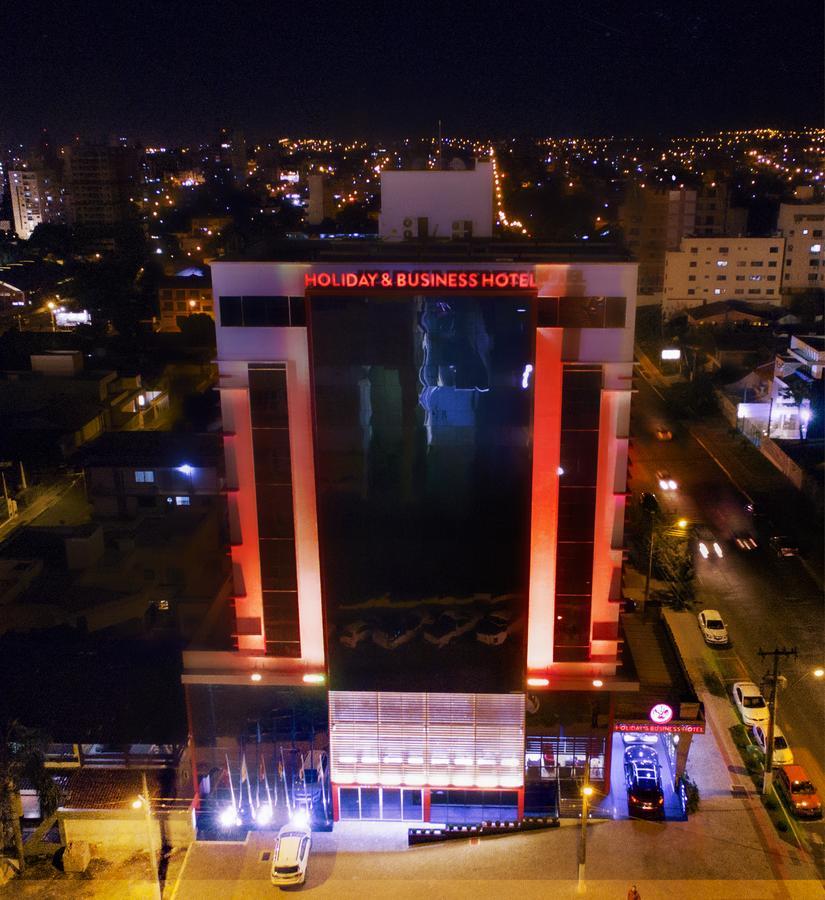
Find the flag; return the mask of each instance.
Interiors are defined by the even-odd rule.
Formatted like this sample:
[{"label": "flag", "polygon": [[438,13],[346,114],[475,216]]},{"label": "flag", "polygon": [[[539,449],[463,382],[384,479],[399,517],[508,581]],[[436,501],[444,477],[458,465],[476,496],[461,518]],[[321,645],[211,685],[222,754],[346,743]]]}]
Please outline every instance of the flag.
[{"label": "flag", "polygon": [[267,803],[272,807],[272,801],[266,769],[265,757],[262,755],[260,760],[259,775],[258,783],[260,784],[260,780],[263,779],[266,795]]},{"label": "flag", "polygon": [[248,771],[245,753],[244,751],[241,758],[240,781],[241,789],[242,791],[243,784],[246,783],[248,800],[250,809],[253,808],[253,804],[251,790],[251,784]]},{"label": "flag", "polygon": [[226,770],[231,796],[233,809],[237,809],[236,801],[232,779],[230,766],[229,761],[228,754],[226,754]]}]

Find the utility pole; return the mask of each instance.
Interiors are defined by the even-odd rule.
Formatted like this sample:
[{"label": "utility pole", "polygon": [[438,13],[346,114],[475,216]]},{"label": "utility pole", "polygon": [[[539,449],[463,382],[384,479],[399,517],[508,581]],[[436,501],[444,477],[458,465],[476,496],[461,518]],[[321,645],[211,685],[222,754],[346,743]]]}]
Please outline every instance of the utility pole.
[{"label": "utility pole", "polygon": [[139,798],[142,802],[144,812],[150,861],[154,878],[154,884],[156,896],[161,897],[158,862],[155,849],[154,834],[154,825],[149,791],[145,772],[141,772],[143,794]]},{"label": "utility pole", "polygon": [[585,889],[586,836],[586,832],[588,816],[588,802],[593,793],[593,789],[589,784],[585,784],[582,789],[582,820],[580,836],[577,888],[577,893],[583,893]]},{"label": "utility pole", "polygon": [[774,734],[779,695],[778,690],[780,658],[789,657],[797,658],[797,651],[795,647],[788,649],[783,647],[768,651],[758,650],[758,655],[762,658],[773,656],[773,671],[771,681],[770,698],[768,702],[770,716],[768,727],[766,745],[766,759],[765,770],[762,787],[762,793],[765,794],[769,791],[772,781],[773,758],[774,752]]}]

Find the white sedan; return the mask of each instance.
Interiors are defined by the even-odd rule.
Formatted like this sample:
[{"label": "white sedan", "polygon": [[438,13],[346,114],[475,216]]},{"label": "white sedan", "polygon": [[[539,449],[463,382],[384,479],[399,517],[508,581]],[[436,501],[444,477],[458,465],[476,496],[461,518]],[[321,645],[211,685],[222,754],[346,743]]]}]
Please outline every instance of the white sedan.
[{"label": "white sedan", "polygon": [[710,609],[702,610],[698,615],[698,623],[704,639],[709,645],[726,645],[729,641],[728,631],[723,621],[720,613],[716,610]]},{"label": "white sedan", "polygon": [[[778,725],[774,725],[774,741],[773,764],[777,766],[792,765],[794,762],[793,754],[784,735]],[[768,725],[763,726],[757,725],[752,728],[752,733],[755,743],[764,754],[767,754],[768,734]]]},{"label": "white sedan", "polygon": [[745,725],[750,726],[762,725],[766,729],[770,716],[766,702],[763,697],[758,686],[751,682],[738,682],[733,685],[732,695],[735,703]]},{"label": "white sedan", "polygon": [[274,849],[271,867],[271,882],[277,886],[296,885],[305,883],[307,866],[311,845],[311,829],[299,821],[283,826],[279,832],[277,842]]}]

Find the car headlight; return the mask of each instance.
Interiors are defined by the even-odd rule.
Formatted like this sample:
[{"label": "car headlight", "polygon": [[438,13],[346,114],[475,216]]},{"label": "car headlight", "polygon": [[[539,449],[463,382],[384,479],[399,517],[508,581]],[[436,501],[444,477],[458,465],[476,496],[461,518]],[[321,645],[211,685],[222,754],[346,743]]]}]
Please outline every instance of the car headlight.
[{"label": "car headlight", "polygon": [[672,490],[676,490],[678,486],[676,481],[672,479],[671,478],[668,482],[668,487]]},{"label": "car headlight", "polygon": [[699,542],[699,548],[700,552],[703,558],[708,559],[709,553],[707,546],[704,542]]},{"label": "car headlight", "polygon": [[667,490],[668,488],[668,484],[667,480],[663,479],[659,479],[659,485],[662,490]]},{"label": "car headlight", "polygon": [[720,546],[717,542],[714,542],[713,547],[714,550],[716,554],[719,558],[723,558],[723,552]]}]

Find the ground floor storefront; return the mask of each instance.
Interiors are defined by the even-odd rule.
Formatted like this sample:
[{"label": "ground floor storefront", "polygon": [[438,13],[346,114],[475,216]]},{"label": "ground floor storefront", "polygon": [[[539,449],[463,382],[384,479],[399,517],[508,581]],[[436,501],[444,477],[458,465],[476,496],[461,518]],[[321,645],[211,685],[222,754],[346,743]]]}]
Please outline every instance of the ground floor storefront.
[{"label": "ground floor storefront", "polygon": [[373,786],[345,786],[333,785],[335,820],[366,820],[425,822],[443,824],[466,824],[487,821],[517,821],[524,817],[524,791],[438,788],[392,788]]}]

